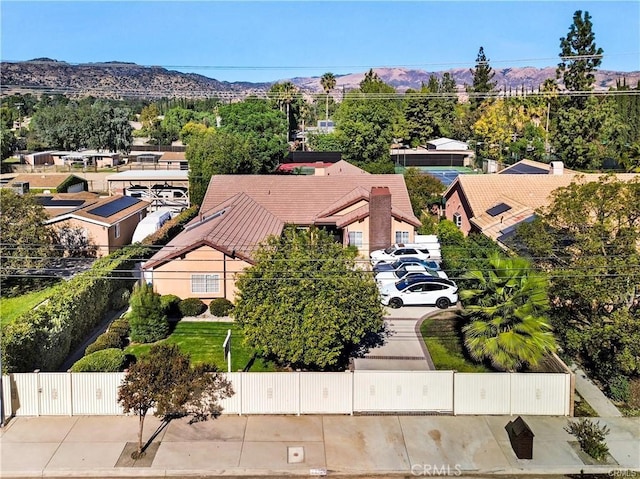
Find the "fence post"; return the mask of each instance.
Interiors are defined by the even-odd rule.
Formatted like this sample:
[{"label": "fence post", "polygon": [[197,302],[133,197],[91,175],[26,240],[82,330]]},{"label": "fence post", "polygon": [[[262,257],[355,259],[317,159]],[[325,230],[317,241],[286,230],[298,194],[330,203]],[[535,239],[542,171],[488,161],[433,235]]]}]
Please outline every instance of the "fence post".
[{"label": "fence post", "polygon": [[301,372],[297,370],[297,379],[298,379],[297,383],[298,395],[297,393],[298,399],[297,416],[301,416],[301,404],[302,400],[301,395]]},{"label": "fence post", "polygon": [[351,406],[350,415],[353,416],[354,414],[355,388],[354,371],[347,371],[350,375],[351,379],[351,400],[350,402]]},{"label": "fence post", "polygon": [[67,371],[68,377],[69,401],[69,408],[68,408],[70,417],[71,416],[73,416],[73,380],[71,368]]},{"label": "fence post", "polygon": [[37,397],[37,416],[40,416],[41,410],[41,400],[42,390],[40,382],[40,369],[33,370],[36,375]]}]

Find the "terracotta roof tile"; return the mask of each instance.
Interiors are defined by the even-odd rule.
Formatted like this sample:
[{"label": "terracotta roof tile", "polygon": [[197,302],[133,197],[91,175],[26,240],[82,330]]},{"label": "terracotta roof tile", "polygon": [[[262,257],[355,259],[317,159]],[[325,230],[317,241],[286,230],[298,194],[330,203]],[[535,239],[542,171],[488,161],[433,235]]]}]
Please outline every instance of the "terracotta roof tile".
[{"label": "terracotta roof tile", "polygon": [[344,198],[355,190],[370,191],[372,187],[387,186],[392,194],[392,207],[414,221],[420,223],[413,214],[403,175],[383,175],[363,174],[359,175],[308,176],[297,175],[291,176],[267,175],[218,175],[211,178],[201,209],[207,211],[239,192],[245,192],[275,216],[285,222],[300,225],[311,225],[320,214],[330,209],[336,202],[336,198]]},{"label": "terracotta roof tile", "polygon": [[371,174],[354,165],[344,160],[341,160],[325,168],[324,174],[328,176],[333,175],[368,175]]}]

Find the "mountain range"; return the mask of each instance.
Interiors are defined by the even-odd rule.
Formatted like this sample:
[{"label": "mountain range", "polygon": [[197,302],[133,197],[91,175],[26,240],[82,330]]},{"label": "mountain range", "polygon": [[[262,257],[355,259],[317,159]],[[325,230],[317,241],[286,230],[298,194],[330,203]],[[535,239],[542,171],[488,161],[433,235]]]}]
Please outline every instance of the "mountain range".
[{"label": "mountain range", "polygon": [[[81,96],[92,95],[96,97],[113,98],[133,97],[151,99],[165,97],[205,98],[209,97],[242,98],[251,95],[263,96],[274,82],[257,83],[220,81],[202,75],[168,70],[162,67],[146,66],[117,61],[98,63],[72,64],[47,58],[41,58],[22,62],[0,62],[0,83],[3,94],[34,92],[62,93],[71,96]],[[556,67],[537,68],[531,67],[494,69],[495,75],[494,80],[500,90],[536,90],[547,78],[555,78]],[[383,81],[393,86],[400,92],[410,89],[419,89],[423,82],[427,83],[431,75],[441,78],[445,71],[429,72],[422,70],[402,68],[378,68],[373,69]],[[640,80],[640,71],[626,72],[599,70],[596,74],[595,90],[606,90],[624,78],[630,87],[635,87]],[[296,77],[277,81],[291,81],[307,94],[321,93],[320,77]],[[336,91],[355,89],[364,77],[365,71],[343,75],[336,75]],[[464,85],[472,84],[472,71],[468,68],[446,70],[454,79],[460,91],[464,91]]]}]

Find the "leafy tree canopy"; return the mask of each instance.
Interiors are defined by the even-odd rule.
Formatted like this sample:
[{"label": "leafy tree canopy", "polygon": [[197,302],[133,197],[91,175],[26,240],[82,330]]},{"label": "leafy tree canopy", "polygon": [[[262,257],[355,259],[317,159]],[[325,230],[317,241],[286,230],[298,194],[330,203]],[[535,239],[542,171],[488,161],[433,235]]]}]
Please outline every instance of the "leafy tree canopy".
[{"label": "leafy tree canopy", "polygon": [[31,280],[37,280],[37,275],[30,279],[30,274],[44,267],[55,257],[60,254],[55,247],[56,237],[53,231],[43,224],[48,217],[44,209],[31,194],[23,195],[18,195],[8,188],[0,188],[0,256],[1,288],[5,296],[11,289]]},{"label": "leafy tree canopy", "polygon": [[441,197],[441,193],[445,190],[445,186],[441,181],[430,175],[421,173],[417,168],[408,168],[404,174],[405,183],[408,191],[413,211],[416,216],[420,217],[423,211],[429,206],[434,203],[440,203]]},{"label": "leafy tree canopy", "polygon": [[248,344],[284,364],[314,369],[333,369],[345,367],[350,355],[361,348],[363,343],[381,331],[383,313],[375,284],[371,275],[355,267],[356,251],[336,243],[330,233],[314,228],[303,231],[290,227],[285,229],[281,237],[271,237],[255,253],[256,263],[241,274],[237,282],[238,296],[233,315],[242,328]]},{"label": "leafy tree canopy", "polygon": [[217,371],[214,365],[200,365],[192,366],[188,355],[181,353],[177,345],[162,345],[153,345],[148,354],[143,356],[135,363],[131,365],[118,391],[118,399],[125,413],[133,412],[139,417],[138,448],[136,457],[140,457],[144,450],[142,441],[144,422],[147,412],[153,408],[154,414],[168,421],[173,418],[191,416],[191,423],[206,420],[210,417],[217,418],[222,412],[220,401],[233,395],[233,390],[228,380]]}]

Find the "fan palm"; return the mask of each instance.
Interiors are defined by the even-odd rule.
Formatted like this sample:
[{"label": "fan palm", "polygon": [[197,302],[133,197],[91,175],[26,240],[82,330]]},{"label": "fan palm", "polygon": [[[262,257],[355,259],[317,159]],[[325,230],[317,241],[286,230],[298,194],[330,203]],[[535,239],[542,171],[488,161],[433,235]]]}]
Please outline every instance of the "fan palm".
[{"label": "fan palm", "polygon": [[460,291],[460,297],[463,303],[465,316],[469,317],[469,322],[463,328],[465,346],[473,358],[480,361],[487,359],[499,370],[515,371],[526,365],[535,365],[547,354],[555,350],[556,343],[546,314],[549,308],[547,278],[541,274],[531,270],[529,262],[523,258],[504,258],[496,254],[489,256],[489,267],[484,271],[474,270],[464,274],[465,278],[476,282],[477,288]]},{"label": "fan palm", "polygon": [[336,84],[336,79],[333,73],[328,72],[323,74],[321,78],[320,82],[326,94],[326,119],[328,122],[328,100],[330,91],[335,88]]}]

